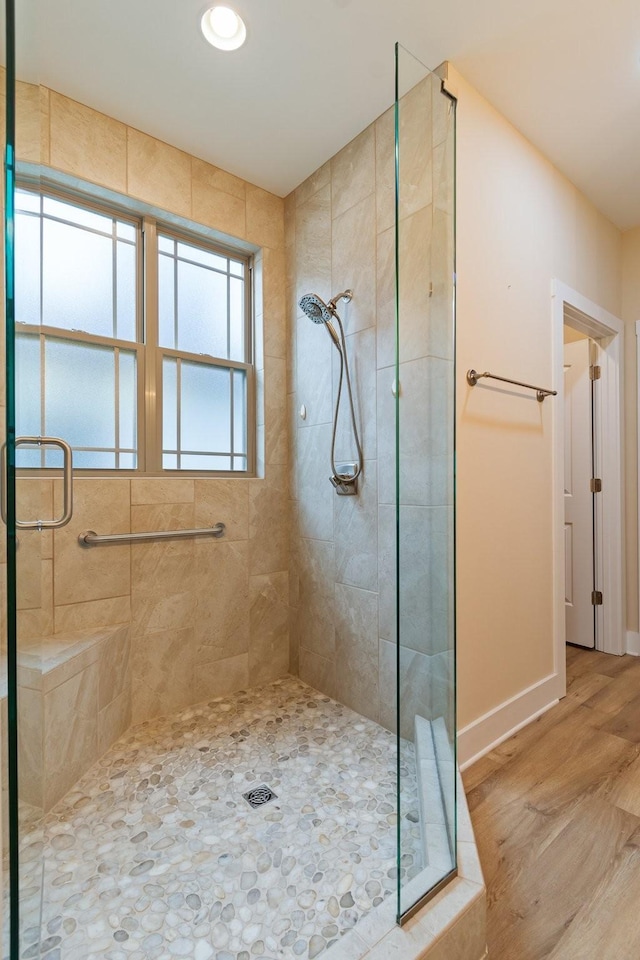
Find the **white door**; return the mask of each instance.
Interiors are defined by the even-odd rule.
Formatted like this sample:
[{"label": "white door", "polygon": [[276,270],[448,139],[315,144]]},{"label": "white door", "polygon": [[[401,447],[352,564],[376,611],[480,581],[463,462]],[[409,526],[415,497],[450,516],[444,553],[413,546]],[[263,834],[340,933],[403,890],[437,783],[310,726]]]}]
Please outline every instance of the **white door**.
[{"label": "white door", "polygon": [[565,590],[566,642],[587,647],[595,647],[595,626],[592,593],[594,586],[594,555],[593,496],[590,483],[592,476],[592,420],[591,383],[589,374],[590,356],[590,341],[586,338],[564,345],[565,401],[565,470],[564,493],[565,515]]}]

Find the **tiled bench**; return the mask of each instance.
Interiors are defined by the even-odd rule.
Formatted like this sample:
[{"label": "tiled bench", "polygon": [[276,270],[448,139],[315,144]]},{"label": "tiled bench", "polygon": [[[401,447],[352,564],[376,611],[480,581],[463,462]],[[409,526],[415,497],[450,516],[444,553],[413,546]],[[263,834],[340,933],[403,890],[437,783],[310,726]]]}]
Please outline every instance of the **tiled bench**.
[{"label": "tiled bench", "polygon": [[131,724],[130,642],[129,624],[112,626],[21,643],[18,657],[18,688],[20,727],[19,759],[21,799],[39,811],[47,812]]}]

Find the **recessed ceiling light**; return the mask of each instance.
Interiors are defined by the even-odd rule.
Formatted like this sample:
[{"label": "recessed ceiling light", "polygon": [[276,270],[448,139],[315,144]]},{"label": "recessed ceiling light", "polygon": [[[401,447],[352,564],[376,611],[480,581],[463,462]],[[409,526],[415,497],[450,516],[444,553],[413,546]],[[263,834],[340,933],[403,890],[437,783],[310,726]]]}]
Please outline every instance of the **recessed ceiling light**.
[{"label": "recessed ceiling light", "polygon": [[246,41],[246,27],[241,17],[233,10],[226,6],[214,6],[206,11],[201,20],[201,28],[206,40],[218,49],[229,51],[237,49]]}]

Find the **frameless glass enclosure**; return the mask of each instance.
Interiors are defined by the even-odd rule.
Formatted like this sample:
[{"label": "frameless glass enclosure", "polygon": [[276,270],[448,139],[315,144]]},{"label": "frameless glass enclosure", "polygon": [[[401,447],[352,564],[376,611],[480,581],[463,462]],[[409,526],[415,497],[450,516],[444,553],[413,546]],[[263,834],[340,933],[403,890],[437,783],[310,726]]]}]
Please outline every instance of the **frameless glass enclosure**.
[{"label": "frameless glass enclosure", "polygon": [[397,650],[399,869],[405,856],[414,855],[417,841],[423,869],[398,887],[398,915],[403,918],[456,871],[456,853],[454,497],[454,213],[455,101],[446,93],[442,80],[398,44],[396,48],[396,244],[397,298],[395,387],[396,399]]},{"label": "frameless glass enclosure", "polygon": [[[2,733],[3,960],[86,960],[178,956],[209,960],[293,960],[327,955],[379,908],[402,922],[455,873],[454,374],[454,201],[455,105],[438,76],[397,46],[395,103],[342,152],[283,200],[203,160],[127,121],[120,79],[103,101],[72,86],[69,58],[80,68],[92,51],[73,46],[76,5],[56,4],[56,30],[46,30],[52,8],[37,2],[19,5],[14,59],[13,2],[7,2],[4,240],[6,341],[2,481]],[[295,307],[301,294],[314,291],[324,299],[353,286],[353,300],[341,303],[363,459],[357,497],[337,497],[327,472],[340,356],[330,338]],[[105,35],[118,51],[126,33],[99,5],[84,4],[84,37]],[[353,457],[351,432],[337,425],[336,458]]]}]

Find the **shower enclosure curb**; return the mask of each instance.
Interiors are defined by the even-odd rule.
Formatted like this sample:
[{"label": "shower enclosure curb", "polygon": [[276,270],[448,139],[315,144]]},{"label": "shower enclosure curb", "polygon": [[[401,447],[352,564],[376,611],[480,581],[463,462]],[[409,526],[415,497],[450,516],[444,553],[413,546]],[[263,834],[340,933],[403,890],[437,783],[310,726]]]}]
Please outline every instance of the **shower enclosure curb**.
[{"label": "shower enclosure curb", "polygon": [[[463,786],[458,772],[457,808],[458,828],[457,853],[459,874],[442,891],[420,910],[402,927],[396,926],[395,905],[390,898],[359,921],[357,927],[342,938],[340,942],[326,952],[327,960],[443,960],[486,960],[486,890]],[[415,879],[423,890],[424,884],[419,874]]]}]

